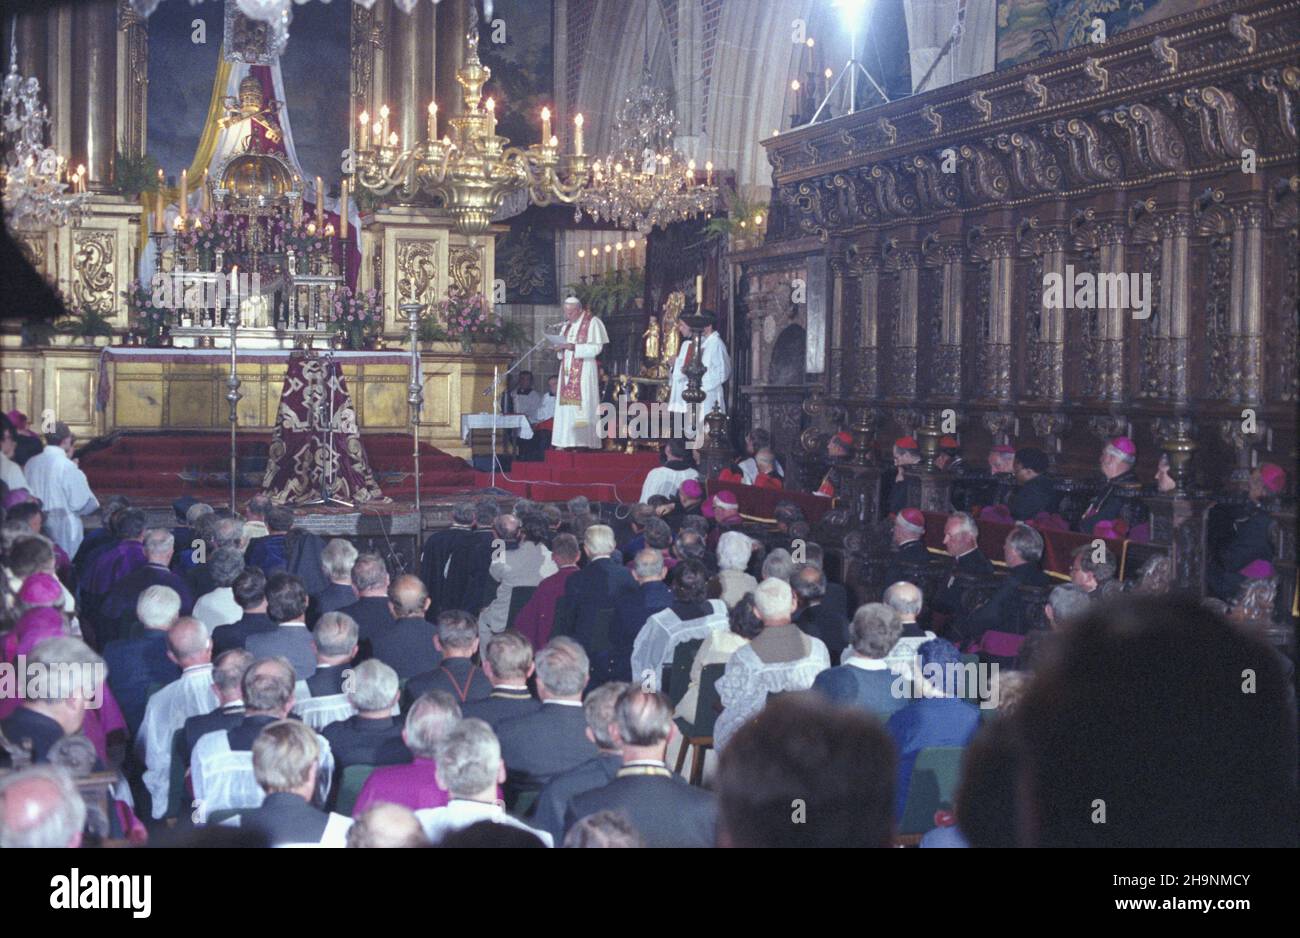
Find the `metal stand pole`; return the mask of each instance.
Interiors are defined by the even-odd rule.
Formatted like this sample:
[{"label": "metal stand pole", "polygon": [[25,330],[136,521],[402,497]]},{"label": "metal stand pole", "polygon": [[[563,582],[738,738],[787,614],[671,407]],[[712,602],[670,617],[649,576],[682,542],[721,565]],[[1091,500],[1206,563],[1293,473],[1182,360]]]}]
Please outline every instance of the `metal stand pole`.
[{"label": "metal stand pole", "polygon": [[240,390],[241,382],[237,374],[237,333],[240,317],[240,302],[236,286],[235,307],[229,319],[230,339],[230,369],[227,381],[228,391],[226,397],[229,403],[230,443],[230,511],[238,515],[236,503],[237,469],[237,406],[242,397]]},{"label": "metal stand pole", "polygon": [[858,27],[854,25],[850,30],[851,43],[850,50],[850,59],[842,69],[808,123],[815,123],[828,104],[846,75],[849,79],[849,102],[846,114],[856,113],[856,103],[857,72],[861,71],[885,102],[889,103],[890,99],[881,86],[860,61],[856,59]]},{"label": "metal stand pole", "polygon": [[420,423],[423,400],[423,392],[418,337],[420,304],[403,304],[398,308],[407,315],[408,330],[410,342],[410,381],[408,387],[408,404],[412,429],[413,461],[415,488],[414,500],[417,517],[421,517],[420,484]]}]

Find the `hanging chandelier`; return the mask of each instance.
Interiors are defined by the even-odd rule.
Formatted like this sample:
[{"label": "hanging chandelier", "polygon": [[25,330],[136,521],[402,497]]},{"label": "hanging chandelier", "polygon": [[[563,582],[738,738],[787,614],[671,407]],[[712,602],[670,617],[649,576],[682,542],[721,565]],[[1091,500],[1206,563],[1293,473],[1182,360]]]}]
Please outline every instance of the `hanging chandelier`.
[{"label": "hanging chandelier", "polygon": [[356,164],[357,184],[381,196],[396,190],[405,199],[421,191],[438,198],[452,217],[457,231],[472,237],[485,231],[507,195],[523,190],[533,204],[572,203],[587,180],[587,160],[582,151],[582,115],[575,115],[574,154],[565,158],[568,180],[561,180],[558,138],[552,134],[549,108],[542,111],[542,143],[524,148],[509,146],[510,140],[497,134],[494,99],[482,100],[482,88],[492,74],[478,57],[477,23],[467,32],[464,63],[456,75],[462,88],[463,112],[448,121],[452,132],[437,140],[437,102],[429,104],[427,139],[408,149],[395,131],[388,132],[388,106],[380,107],[379,120],[370,125],[370,114],[362,113]]},{"label": "hanging chandelier", "polygon": [[613,124],[613,146],[611,152],[593,163],[591,185],[579,195],[574,220],[580,220],[582,210],[599,221],[647,234],[652,228],[683,220],[712,209],[718,193],[712,181],[713,163],[705,163],[705,184],[697,184],[696,164],[673,148],[678,125],[666,92],[653,86],[648,68],[644,71],[642,87],[626,99]]},{"label": "hanging chandelier", "polygon": [[68,174],[65,160],[44,143],[49,122],[45,105],[41,102],[39,81],[34,77],[22,78],[18,71],[16,45],[11,48],[10,68],[0,92],[0,137],[3,142],[4,160],[0,167],[0,186],[6,219],[16,230],[35,231],[61,226],[80,219],[89,209],[90,194],[86,190],[85,166],[78,166],[76,173]]}]

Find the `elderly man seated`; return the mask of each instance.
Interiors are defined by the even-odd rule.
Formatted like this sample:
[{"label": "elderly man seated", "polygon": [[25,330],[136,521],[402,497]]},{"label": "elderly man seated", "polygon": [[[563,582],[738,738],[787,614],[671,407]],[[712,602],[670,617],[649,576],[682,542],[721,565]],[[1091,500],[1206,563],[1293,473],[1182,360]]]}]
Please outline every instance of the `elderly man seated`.
[{"label": "elderly man seated", "polygon": [[53,765],[36,765],[0,777],[0,848],[75,848],[81,846],[87,811],[86,805],[68,769]]},{"label": "elderly man seated", "polygon": [[229,823],[265,834],[271,846],[306,845],[329,847],[344,847],[352,821],[347,817],[318,809],[311,802],[316,789],[321,754],[318,736],[312,730],[294,720],[280,720],[267,725],[259,734],[252,747],[252,769],[257,783],[265,794],[260,806],[240,813]]},{"label": "elderly man seated", "polygon": [[[259,806],[265,795],[254,774],[251,753],[259,733],[268,726],[287,717],[293,707],[295,678],[292,665],[283,658],[266,658],[253,663],[244,674],[243,683],[244,717],[235,727],[207,733],[195,744],[191,757],[191,775],[194,796],[197,806],[196,823],[203,823],[212,812]],[[316,733],[319,749],[316,782],[319,803],[323,804],[331,782],[334,760],[328,741]]]},{"label": "elderly man seated", "polygon": [[399,681],[396,671],[375,658],[356,666],[347,695],[355,713],[348,718],[329,724],[320,732],[328,740],[339,774],[349,765],[385,765],[409,762],[411,754],[401,740],[402,724],[395,714],[399,691]]},{"label": "elderly man seated", "polygon": [[826,647],[819,639],[804,634],[792,620],[797,607],[797,599],[787,581],[769,577],[761,583],[755,593],[756,608],[764,624],[763,630],[746,645],[741,646],[729,659],[724,673],[717,684],[724,710],[717,720],[714,731],[715,746],[720,752],[740,726],[764,707],[769,694],[809,689],[818,674],[832,665]]},{"label": "elderly man seated", "polygon": [[834,704],[863,710],[884,721],[906,704],[907,698],[893,692],[896,676],[887,659],[902,634],[903,624],[899,614],[883,603],[871,603],[858,608],[850,627],[851,643],[844,664],[822,672],[814,681],[813,688]]},{"label": "elderly man seated", "polygon": [[382,766],[370,774],[362,788],[353,809],[354,816],[358,816],[372,806],[381,803],[399,804],[414,810],[439,807],[446,804],[450,797],[436,779],[436,750],[438,744],[462,717],[461,709],[454,696],[447,691],[433,690],[418,698],[407,712],[401,738],[413,758],[409,763]]},{"label": "elderly man seated", "polygon": [[716,554],[719,571],[710,583],[710,593],[721,599],[730,610],[747,593],[753,592],[759,583],[747,570],[752,560],[756,542],[746,535],[738,531],[728,531],[722,533],[718,540]]},{"label": "elderly man seated", "polygon": [[678,643],[705,638],[711,631],[728,629],[727,606],[721,599],[707,600],[708,575],[703,565],[695,561],[685,561],[674,569],[672,578],[673,602],[668,607],[649,616],[635,639],[631,655],[631,679],[645,686],[658,687],[662,668],[672,663]]}]

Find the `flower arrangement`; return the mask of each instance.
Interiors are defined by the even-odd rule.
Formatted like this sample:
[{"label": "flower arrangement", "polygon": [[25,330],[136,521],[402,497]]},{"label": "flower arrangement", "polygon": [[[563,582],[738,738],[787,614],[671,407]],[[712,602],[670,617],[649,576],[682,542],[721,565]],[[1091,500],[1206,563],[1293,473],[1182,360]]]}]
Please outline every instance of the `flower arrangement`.
[{"label": "flower arrangement", "polygon": [[295,223],[291,218],[277,217],[271,221],[270,239],[272,252],[281,253],[292,250],[300,256],[325,251],[328,247],[323,232],[316,232],[314,222],[304,217]]},{"label": "flower arrangement", "polygon": [[211,266],[215,252],[219,250],[228,253],[238,250],[242,243],[246,221],[231,213],[221,210],[210,213],[196,214],[191,216],[185,230],[177,233],[177,248],[184,253],[197,253],[204,268]]},{"label": "flower arrangement", "polygon": [[167,308],[155,304],[150,285],[135,279],[130,285],[125,295],[137,332],[143,336],[147,345],[156,347],[162,344],[169,331]]},{"label": "flower arrangement", "polygon": [[482,294],[469,295],[453,288],[446,298],[437,304],[438,319],[444,323],[447,335],[460,341],[464,352],[470,352],[474,341],[496,342],[501,338],[502,322],[492,315],[486,300]]},{"label": "flower arrangement", "polygon": [[355,292],[345,285],[334,293],[330,322],[331,331],[342,335],[347,348],[362,349],[382,324],[382,303],[378,291],[374,289],[362,292]]}]

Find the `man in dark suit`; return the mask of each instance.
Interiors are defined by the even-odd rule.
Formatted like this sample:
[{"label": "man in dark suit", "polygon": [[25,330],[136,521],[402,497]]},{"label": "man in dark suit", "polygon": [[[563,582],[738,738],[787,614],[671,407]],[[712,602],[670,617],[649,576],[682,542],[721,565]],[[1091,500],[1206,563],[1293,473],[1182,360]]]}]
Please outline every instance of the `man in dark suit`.
[{"label": "man in dark suit", "polygon": [[598,751],[586,734],[587,726],[582,706],[582,694],[588,683],[590,668],[588,657],[580,645],[571,639],[560,637],[552,639],[536,656],[537,690],[542,703],[537,712],[501,722],[496,728],[507,770],[506,795],[507,804],[513,806],[524,792],[538,792],[554,777],[594,758]]},{"label": "man in dark suit", "polygon": [[[822,601],[823,605],[848,622],[850,613],[850,599],[845,586],[832,580],[827,575],[825,593]],[[825,553],[821,545],[815,541],[804,540],[802,560],[796,558],[796,563],[805,563],[813,565],[825,572]]]},{"label": "man in dark suit", "polygon": [[624,691],[617,700],[611,734],[621,748],[623,763],[614,780],[605,786],[574,796],[566,813],[566,830],[583,817],[605,810],[625,813],[649,847],[713,847],[715,842],[716,802],[712,794],[674,777],[664,763],[667,747],[675,731],[672,706],[665,695],[633,687]]},{"label": "man in dark suit", "polygon": [[307,680],[315,673],[316,653],[312,637],[304,622],[309,596],[301,580],[287,573],[276,573],[269,578],[266,587],[267,613],[276,626],[274,631],[255,634],[246,639],[245,646],[257,657],[283,656],[291,663],[299,680]]},{"label": "man in dark suit", "polygon": [[406,574],[394,579],[388,589],[389,611],[394,620],[391,625],[373,630],[370,634],[372,655],[395,669],[400,679],[407,679],[437,667],[441,658],[434,644],[436,627],[424,617],[431,603],[423,583],[417,576]]},{"label": "man in dark suit", "polygon": [[1229,603],[1235,600],[1243,585],[1252,577],[1270,576],[1273,572],[1274,547],[1270,533],[1276,521],[1263,503],[1284,491],[1286,484],[1285,471],[1277,464],[1265,463],[1251,472],[1248,490],[1249,502],[1231,512],[1231,529],[1221,541],[1210,544],[1210,561],[1207,572],[1207,586],[1211,594]]},{"label": "man in dark suit", "polygon": [[351,582],[351,572],[358,555],[356,548],[344,538],[333,538],[323,549],[321,555],[321,568],[329,582],[323,591],[310,599],[307,618],[309,627],[314,627],[318,619],[325,613],[345,608],[357,601],[357,594]]},{"label": "man in dark suit", "polygon": [[609,682],[591,691],[582,705],[587,723],[587,736],[598,749],[598,756],[554,777],[541,791],[530,819],[532,826],[551,833],[557,843],[564,839],[565,819],[571,801],[575,796],[604,786],[613,781],[623,764],[620,745],[610,730],[615,720],[615,706],[620,695],[632,685],[622,682]]},{"label": "man in dark suit", "polygon": [[258,784],[266,794],[260,807],[243,811],[238,816],[239,827],[264,834],[272,847],[296,844],[316,844],[322,846],[344,846],[350,820],[340,815],[322,811],[311,804],[316,789],[320,754],[319,739],[307,726],[292,720],[275,721],[263,729],[252,746],[253,770]]},{"label": "man in dark suit", "polygon": [[425,542],[422,552],[421,578],[425,584],[430,600],[429,616],[431,620],[445,608],[456,608],[449,604],[444,606],[445,602],[453,598],[459,600],[460,596],[446,590],[446,579],[451,558],[463,547],[472,531],[475,518],[475,504],[469,501],[461,501],[452,508],[452,522],[451,527],[434,532]]},{"label": "man in dark suit", "polygon": [[650,616],[673,604],[674,592],[664,583],[665,571],[662,553],[647,547],[633,558],[633,576],[637,584],[636,589],[622,593],[618,598],[611,638],[614,649],[614,665],[611,676],[624,681],[631,680],[630,663],[632,650],[637,636]]},{"label": "man in dark suit", "polygon": [[1019,486],[1009,497],[1007,505],[1013,519],[1023,522],[1033,520],[1040,513],[1052,514],[1057,512],[1059,500],[1052,479],[1046,475],[1049,467],[1048,456],[1041,450],[1034,447],[1025,447],[1016,451],[1013,471]]},{"label": "man in dark suit", "polygon": [[218,707],[209,713],[192,716],[186,719],[183,728],[183,763],[188,766],[194,745],[206,733],[218,730],[228,730],[241,722],[245,714],[242,692],[243,676],[255,658],[244,649],[233,649],[224,652],[214,658],[212,681],[218,701]]},{"label": "man in dark suit", "polygon": [[347,765],[383,765],[407,763],[413,757],[401,739],[402,722],[392,714],[400,693],[397,672],[382,661],[371,659],[356,666],[348,693],[350,701],[357,712],[352,717],[326,725],[320,732],[329,742],[335,760],[337,780]]},{"label": "man in dark suit", "polygon": [[[43,686],[44,694],[23,699],[22,705],[0,722],[0,729],[10,744],[28,749],[33,761],[38,763],[47,761],[50,749],[66,736],[81,733],[87,711],[102,704],[104,690],[102,684],[105,661],[80,639],[64,636],[47,638],[26,655],[27,666],[32,672],[61,673],[61,677],[51,679]],[[96,768],[102,770],[104,766],[96,764]],[[14,817],[11,812],[6,820]]]},{"label": "man in dark suit", "polygon": [[233,598],[243,611],[243,618],[233,623],[217,627],[212,634],[215,655],[228,650],[243,648],[248,637],[255,634],[274,631],[276,625],[267,614],[266,577],[259,567],[246,567],[232,585]]},{"label": "man in dark suit", "polygon": [[166,586],[155,586],[144,590],[137,603],[136,616],[144,629],[140,637],[111,641],[102,649],[108,669],[108,683],[122,711],[133,739],[139,728],[151,690],[165,685],[180,677],[181,669],[168,655],[167,632],[179,616],[180,600],[175,591]]},{"label": "man in dark suit", "polygon": [[883,473],[881,480],[882,514],[899,514],[908,505],[905,469],[920,462],[919,445],[913,436],[905,436],[895,440],[892,450],[894,469]]},{"label": "man in dark suit", "polygon": [[794,621],[805,634],[818,638],[826,645],[832,662],[838,662],[842,652],[848,643],[848,621],[824,603],[827,583],[824,573],[818,566],[806,563],[797,567],[791,581],[791,585],[799,599],[799,610]]},{"label": "man in dark suit", "polygon": [[389,607],[388,590],[390,579],[386,565],[379,555],[371,553],[359,554],[352,568],[351,580],[358,597],[355,602],[340,609],[358,623],[359,631],[360,659],[364,660],[372,656],[373,635],[391,628],[395,620]]},{"label": "man in dark suit", "polygon": [[499,510],[496,503],[487,498],[475,505],[475,529],[467,534],[462,534],[462,539],[450,556],[440,596],[440,604],[444,610],[463,609],[476,617],[495,595],[498,584],[489,574],[493,553],[492,545],[496,536],[492,529]]},{"label": "man in dark suit", "polygon": [[907,699],[895,692],[895,674],[886,660],[903,634],[903,623],[897,612],[882,603],[871,603],[858,608],[850,627],[852,652],[844,663],[822,672],[814,679],[813,689],[835,705],[855,708],[870,713],[883,722],[905,705]]},{"label": "man in dark suit", "polygon": [[147,562],[116,582],[104,597],[98,608],[95,632],[97,638],[102,644],[120,637],[129,637],[134,630],[135,622],[134,610],[139,597],[149,586],[160,585],[174,589],[181,598],[181,615],[191,615],[195,599],[184,580],[169,569],[175,541],[171,532],[162,528],[152,528],[144,531],[143,542]]},{"label": "man in dark suit", "polygon": [[905,508],[895,516],[892,532],[893,547],[888,560],[883,581],[886,585],[910,579],[914,568],[929,565],[931,556],[923,540],[925,532],[925,521],[923,513],[918,508]]},{"label": "man in dark suit", "polygon": [[589,562],[566,581],[564,594],[557,606],[553,635],[572,637],[583,646],[590,661],[591,677],[596,684],[603,683],[616,671],[616,652],[612,641],[613,625],[620,597],[635,590],[637,585],[630,572],[611,556],[615,548],[614,532],[606,525],[590,525],[584,534],[584,551]]},{"label": "man in dark suit", "polygon": [[952,632],[958,641],[977,641],[988,629],[1022,635],[1028,631],[1029,624],[1025,619],[1019,596],[1019,588],[1023,586],[1044,588],[1052,585],[1052,580],[1039,566],[1044,548],[1042,534],[1025,524],[1017,524],[1004,541],[1004,557],[1009,574],[988,602],[976,609],[964,621],[958,619]]},{"label": "man in dark suit", "polygon": [[316,653],[316,669],[313,675],[305,681],[311,697],[327,697],[345,693],[345,676],[351,667],[358,652],[358,626],[348,615],[338,611],[332,611],[322,615],[312,632]]},{"label": "man in dark suit", "polygon": [[288,563],[287,536],[294,523],[294,514],[291,506],[277,505],[269,509],[266,516],[266,524],[270,534],[255,539],[248,545],[245,556],[247,565],[260,567],[269,577],[272,573],[286,570]]},{"label": "man in dark suit", "polygon": [[534,673],[533,650],[527,638],[515,630],[507,630],[493,635],[483,656],[483,672],[493,687],[487,698],[466,703],[463,709],[464,716],[482,719],[495,729],[502,721],[536,712],[542,704],[532,696],[527,684],[528,678]]},{"label": "man in dark suit", "polygon": [[[233,547],[245,551],[246,545],[243,530],[243,522],[239,517],[228,516],[217,518],[204,526],[206,556],[210,556],[217,550],[224,547]],[[216,588],[210,566],[205,563],[198,563],[182,573],[190,587],[192,594],[196,597],[205,595]],[[271,571],[262,568],[268,576]],[[247,566],[258,566],[251,563]]]},{"label": "man in dark suit", "polygon": [[951,617],[961,610],[961,596],[965,586],[962,578],[991,579],[995,572],[993,565],[978,548],[978,527],[969,514],[958,512],[949,516],[944,529],[944,547],[954,559],[951,573],[945,585],[939,589],[932,604],[934,611]]},{"label": "man in dark suit", "polygon": [[1102,522],[1113,522],[1122,519],[1131,527],[1146,513],[1138,498],[1141,494],[1141,484],[1134,470],[1137,456],[1136,444],[1129,437],[1115,437],[1104,447],[1100,459],[1100,467],[1106,481],[1102,490],[1090,503],[1079,522],[1078,528],[1082,533],[1092,534],[1096,525]]},{"label": "man in dark suit", "polygon": [[433,639],[434,650],[440,656],[432,669],[411,678],[406,684],[404,698],[404,711],[415,700],[431,690],[443,690],[452,694],[460,705],[487,698],[492,693],[492,683],[473,659],[479,648],[479,629],[476,618],[461,610],[448,610],[439,615],[436,624],[437,633]]}]

